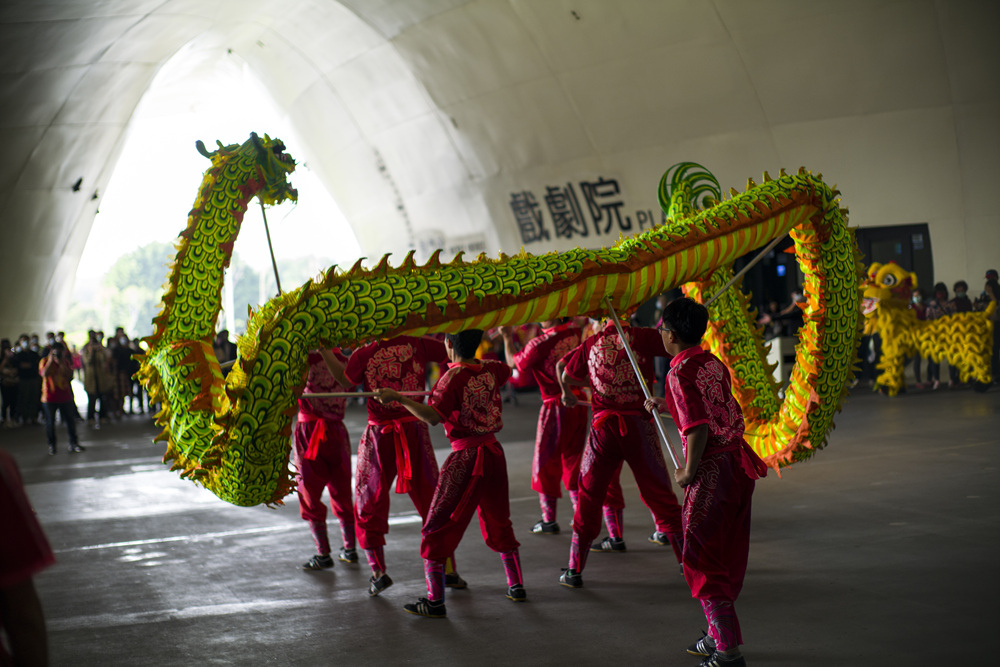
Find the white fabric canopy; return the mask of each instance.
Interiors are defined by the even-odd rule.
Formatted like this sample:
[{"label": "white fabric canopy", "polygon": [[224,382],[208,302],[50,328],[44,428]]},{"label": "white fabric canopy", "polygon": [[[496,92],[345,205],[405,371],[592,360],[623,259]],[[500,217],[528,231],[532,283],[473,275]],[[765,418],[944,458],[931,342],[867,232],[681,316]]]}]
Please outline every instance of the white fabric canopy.
[{"label": "white fabric canopy", "polygon": [[[175,57],[208,64],[227,57],[244,61],[269,90],[305,144],[291,152],[317,173],[348,218],[367,257],[429,249],[539,252],[581,244],[600,245],[658,215],[655,193],[661,172],[677,161],[692,160],[708,166],[725,186],[742,187],[747,177],[805,166],[840,186],[855,226],[930,223],[936,270],[945,279],[977,279],[984,269],[1000,266],[1000,212],[992,200],[1000,174],[1000,6],[988,0],[889,1],[587,0],[570,3],[554,0],[221,0],[69,0],[7,3],[0,10],[0,131],[7,154],[0,166],[4,260],[0,265],[0,331],[7,335],[57,326],[67,307],[75,270],[137,104],[164,63]],[[533,239],[520,231],[510,202],[526,192],[542,203],[546,193],[584,183],[614,198],[629,221],[586,237]]]}]

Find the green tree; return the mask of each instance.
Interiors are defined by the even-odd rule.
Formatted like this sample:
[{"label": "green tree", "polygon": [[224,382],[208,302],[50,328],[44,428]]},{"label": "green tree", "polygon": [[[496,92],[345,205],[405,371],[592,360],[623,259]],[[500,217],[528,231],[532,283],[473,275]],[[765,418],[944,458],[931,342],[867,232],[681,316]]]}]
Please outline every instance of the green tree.
[{"label": "green tree", "polygon": [[[70,309],[70,316],[66,326],[83,331],[89,328],[101,328],[108,334],[121,325],[130,337],[150,335],[153,331],[152,319],[159,314],[170,265],[175,255],[173,244],[154,242],[138,248],[115,261],[103,278],[96,305],[84,308],[76,305]],[[234,304],[235,325],[230,333],[234,336],[246,329],[247,306],[259,306],[260,274],[242,260],[238,254],[234,254],[224,280],[235,283]],[[217,328],[226,327],[224,314]],[[270,292],[266,298],[274,295],[273,287]]]},{"label": "green tree", "polygon": [[233,297],[234,324],[231,328],[226,324],[225,303],[226,296],[224,292],[223,297],[223,311],[220,316],[216,329],[229,328],[232,339],[246,330],[248,306],[252,306],[256,309],[259,304],[259,292],[260,274],[248,264],[244,262],[238,253],[234,253],[229,269],[227,269],[224,280],[226,285],[236,285]]},{"label": "green tree", "polygon": [[64,322],[63,329],[66,334],[66,340],[80,347],[87,342],[87,331],[100,326],[102,321],[102,315],[92,303],[83,303],[75,302],[70,304]]},{"label": "green tree", "polygon": [[[153,331],[152,320],[159,312],[170,264],[176,254],[173,244],[155,242],[143,246],[119,258],[104,276],[97,307],[85,309],[73,309],[73,323],[81,328],[102,328],[109,333],[121,325],[131,337],[149,335]],[[255,309],[277,294],[273,271],[258,272],[234,252],[230,266],[225,275],[226,284],[235,286],[233,297],[233,327],[227,324],[225,312],[221,314],[215,329],[229,328],[233,338],[246,330],[248,305]],[[278,261],[283,288],[288,291],[298,288],[309,279],[315,278],[329,267],[329,260],[315,256]],[[227,297],[223,294],[223,309]]]},{"label": "green tree", "polygon": [[152,333],[152,319],[158,312],[169,265],[175,253],[173,246],[167,243],[155,242],[143,246],[121,257],[112,265],[103,279],[100,301],[104,307],[102,326],[107,333],[116,327],[121,325],[130,336],[145,336]]}]

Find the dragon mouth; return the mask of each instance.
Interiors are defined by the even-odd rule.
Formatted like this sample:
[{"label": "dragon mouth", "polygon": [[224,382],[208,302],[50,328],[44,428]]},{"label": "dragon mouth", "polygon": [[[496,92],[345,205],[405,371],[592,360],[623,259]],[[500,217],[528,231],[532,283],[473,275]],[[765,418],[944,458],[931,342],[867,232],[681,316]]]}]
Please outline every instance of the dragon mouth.
[{"label": "dragon mouth", "polygon": [[862,311],[865,316],[871,315],[877,308],[879,304],[880,299],[872,297],[865,297],[862,301]]},{"label": "dragon mouth", "polygon": [[263,173],[270,184],[264,189],[267,194],[267,203],[278,204],[285,200],[297,201],[298,193],[286,179],[287,175],[294,172],[296,165],[295,161],[291,155],[285,153],[285,145],[281,140],[277,140],[265,147],[258,144],[258,150],[267,150],[267,164],[263,166]]},{"label": "dragon mouth", "polygon": [[283,142],[278,142],[271,146],[271,150],[274,158],[283,164],[291,166],[294,165],[294,160],[291,155],[285,153],[286,148]]}]

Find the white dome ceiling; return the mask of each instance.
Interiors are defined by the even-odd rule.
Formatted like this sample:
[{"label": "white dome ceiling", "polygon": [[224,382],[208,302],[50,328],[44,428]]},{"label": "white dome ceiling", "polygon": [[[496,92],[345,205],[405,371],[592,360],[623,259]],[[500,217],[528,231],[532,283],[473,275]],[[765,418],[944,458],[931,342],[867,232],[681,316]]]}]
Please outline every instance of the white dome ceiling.
[{"label": "white dome ceiling", "polygon": [[[976,278],[1000,263],[1000,215],[992,198],[1000,171],[1000,4],[987,0],[891,1],[709,0],[233,0],[80,0],[43,3],[5,3],[0,10],[0,129],[8,157],[0,168],[4,259],[1,265],[0,331],[6,336],[57,326],[66,309],[80,255],[136,106],[163,64],[175,56],[209,64],[221,58],[240,58],[259,76],[306,145],[289,150],[319,175],[351,223],[366,256],[432,249],[536,252],[609,242],[625,225],[599,226],[585,238],[557,236],[535,241],[521,234],[511,208],[512,195],[529,192],[541,205],[548,190],[590,184],[608,196],[635,231],[643,218],[656,216],[656,185],[663,171],[676,161],[693,160],[710,168],[728,190],[765,171],[806,166],[840,187],[854,225],[873,226],[928,222],[934,237],[934,262],[945,279]],[[243,137],[204,137],[239,143]]]}]

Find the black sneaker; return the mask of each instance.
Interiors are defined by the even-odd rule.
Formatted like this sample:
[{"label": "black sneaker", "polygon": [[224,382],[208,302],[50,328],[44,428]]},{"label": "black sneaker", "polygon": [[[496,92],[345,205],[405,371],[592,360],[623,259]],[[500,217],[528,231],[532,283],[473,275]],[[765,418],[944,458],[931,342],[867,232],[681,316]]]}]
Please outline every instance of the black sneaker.
[{"label": "black sneaker", "polygon": [[507,589],[506,597],[514,602],[527,602],[527,596],[526,591],[521,583],[512,586]]},{"label": "black sneaker", "polygon": [[394,583],[388,574],[384,573],[377,578],[373,575],[370,579],[370,583],[368,591],[370,596],[373,597],[378,595]]},{"label": "black sneaker", "polygon": [[[443,600],[435,602],[430,601],[426,598],[418,598],[417,602],[404,605],[404,610],[413,614],[433,618],[446,618],[446,608]],[[382,578],[386,578],[384,574]]]},{"label": "black sneaker", "polygon": [[346,547],[342,547],[338,554],[338,560],[347,563],[357,563],[359,559],[356,549],[347,549]]},{"label": "black sneaker", "polygon": [[686,649],[689,654],[698,656],[707,657],[711,656],[715,651],[715,641],[702,630],[702,637]]},{"label": "black sneaker", "polygon": [[466,589],[468,586],[467,582],[456,572],[451,573],[446,573],[444,579],[444,586],[448,588],[457,589]]},{"label": "black sneaker", "polygon": [[590,550],[596,552],[626,552],[626,546],[623,538],[613,538],[609,536],[596,545],[592,545]]},{"label": "black sneaker", "polygon": [[727,655],[717,650],[707,657],[700,663],[699,667],[746,667],[746,662],[744,657],[740,654],[733,656],[725,656]]},{"label": "black sneaker", "polygon": [[328,569],[334,567],[334,562],[332,558],[329,554],[322,555],[316,554],[308,561],[302,565],[302,570],[312,570],[314,571]]},{"label": "black sneaker", "polygon": [[48,454],[51,456],[56,454],[57,450],[55,445],[49,445],[48,450]]},{"label": "black sneaker", "polygon": [[71,453],[77,453],[84,452],[85,448],[78,444],[71,444],[68,451]]},{"label": "black sneaker", "polygon": [[582,574],[570,568],[564,568],[559,578],[559,583],[567,587],[574,588],[579,588],[583,587]]},{"label": "black sneaker", "polygon": [[649,542],[660,546],[671,546],[671,544],[667,533],[662,532],[658,531],[654,531],[648,539]]},{"label": "black sneaker", "polygon": [[531,532],[535,534],[548,535],[556,535],[560,533],[559,525],[554,521],[551,522],[539,521],[532,527]]}]

